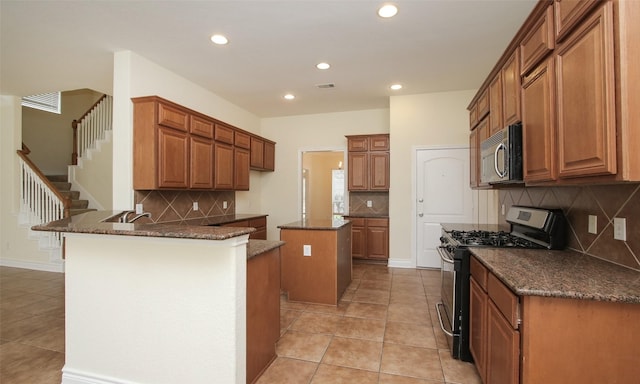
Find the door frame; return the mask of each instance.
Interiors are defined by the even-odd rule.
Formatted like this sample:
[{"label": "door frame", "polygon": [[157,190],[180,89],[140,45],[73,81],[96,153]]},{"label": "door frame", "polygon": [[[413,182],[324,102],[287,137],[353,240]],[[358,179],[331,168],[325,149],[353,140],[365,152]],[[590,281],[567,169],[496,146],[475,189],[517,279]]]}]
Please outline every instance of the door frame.
[{"label": "door frame", "polygon": [[[297,152],[297,187],[296,185],[297,193],[297,209],[298,217],[302,218],[302,212],[303,198],[302,194],[303,168],[303,154],[307,152],[343,152],[343,168],[345,171],[345,176],[348,168],[347,157],[347,147],[325,146],[321,147],[307,147],[299,148]],[[349,193],[347,185],[345,183],[345,211],[347,216],[349,210]]]},{"label": "door frame", "polygon": [[[425,150],[444,150],[465,149],[469,149],[469,145],[461,144],[455,145],[416,145],[411,147],[411,162],[412,166],[411,189],[412,204],[411,245],[411,258],[410,262],[414,268],[417,268],[418,239],[417,238],[417,177],[418,179],[417,170],[418,170],[417,163],[418,152]],[[472,203],[473,217],[477,217],[478,203],[478,198],[477,193],[472,193],[473,199]]]}]

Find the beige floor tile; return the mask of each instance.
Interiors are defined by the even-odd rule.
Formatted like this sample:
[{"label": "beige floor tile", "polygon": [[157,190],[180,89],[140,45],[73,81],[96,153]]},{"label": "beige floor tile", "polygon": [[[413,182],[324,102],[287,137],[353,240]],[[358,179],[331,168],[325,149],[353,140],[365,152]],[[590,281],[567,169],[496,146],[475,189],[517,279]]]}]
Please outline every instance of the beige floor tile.
[{"label": "beige floor tile", "polygon": [[342,337],[361,339],[383,342],[385,330],[385,321],[381,320],[352,317],[343,317],[340,322],[336,331],[335,335]]},{"label": "beige floor tile", "polygon": [[280,314],[280,325],[281,331],[286,331],[290,326],[303,312],[301,311],[293,310],[281,309]]},{"label": "beige floor tile", "polygon": [[384,320],[387,316],[387,310],[388,306],[383,304],[362,303],[358,302],[352,302],[345,313],[345,316],[367,318]]},{"label": "beige floor tile", "polygon": [[282,357],[286,357],[316,362],[320,362],[333,336],[329,335],[292,331],[288,331],[280,338],[277,344],[276,349],[277,356]]},{"label": "beige floor tile", "polygon": [[431,286],[425,285],[424,287],[424,291],[426,295],[430,296],[435,295],[439,295],[441,292],[441,288],[438,284],[438,286]]},{"label": "beige floor tile", "polygon": [[459,360],[453,359],[449,350],[439,350],[440,359],[446,383],[473,384],[481,384],[480,378],[474,364],[473,363],[465,362]]},{"label": "beige floor tile", "polygon": [[362,289],[378,290],[385,291],[389,291],[391,287],[391,281],[389,280],[362,280],[358,288],[359,290]]},{"label": "beige floor tile", "polygon": [[379,280],[388,281],[392,279],[392,274],[387,267],[373,267],[375,268],[370,268],[366,271],[362,277],[362,280]]},{"label": "beige floor tile", "polygon": [[16,339],[16,341],[36,347],[45,349],[65,353],[65,322],[63,318],[55,318],[50,320],[44,328]]},{"label": "beige floor tile", "polygon": [[388,321],[415,323],[427,325],[431,325],[431,320],[427,304],[425,299],[424,305],[418,304],[413,305],[409,304],[390,304],[388,311]]},{"label": "beige floor tile", "polygon": [[351,368],[360,369],[377,372],[380,367],[380,358],[382,350],[382,343],[374,341],[334,337],[329,346],[323,358],[322,363],[327,364]]},{"label": "beige floor tile", "polygon": [[384,291],[367,289],[358,289],[355,294],[352,300],[354,302],[363,302],[377,304],[388,304],[389,302],[390,295],[388,291]]},{"label": "beige floor tile", "polygon": [[15,342],[0,343],[0,382],[5,383],[28,384],[26,383],[49,384],[59,384],[61,381],[61,370],[64,364],[64,354]]},{"label": "beige floor tile", "polygon": [[13,310],[17,311],[26,312],[23,308],[27,307],[52,298],[49,296],[25,292],[21,295],[12,294],[12,296],[7,298],[2,298],[0,302],[0,308],[7,310]]},{"label": "beige floor tile", "polygon": [[390,297],[390,304],[404,304],[415,305],[426,306],[427,302],[426,297],[423,292],[419,292],[415,293],[411,292],[404,292],[392,291]]},{"label": "beige floor tile", "polygon": [[422,285],[422,280],[421,276],[417,273],[409,274],[399,274],[395,272],[393,274],[393,281],[394,285],[397,284],[411,284],[413,285],[417,284]]},{"label": "beige floor tile", "polygon": [[396,284],[395,281],[391,289],[391,293],[400,293],[409,294],[420,295],[424,296],[425,294],[424,286],[420,283],[414,284],[400,283]]},{"label": "beige floor tile", "polygon": [[422,276],[420,274],[420,270],[412,268],[398,268],[390,267],[389,269],[392,273],[394,277],[405,276],[418,277]]},{"label": "beige floor tile", "polygon": [[313,362],[291,359],[282,357],[278,357],[269,367],[259,379],[256,383],[259,384],[307,384],[309,383],[317,368],[318,364]]},{"label": "beige floor tile", "polygon": [[49,330],[52,324],[54,324],[62,319],[52,316],[38,315],[40,316],[31,316],[10,322],[4,323],[4,321],[0,329],[0,338],[11,340],[17,340],[33,334]]},{"label": "beige floor tile", "polygon": [[437,324],[433,326],[434,335],[436,340],[436,342],[438,349],[448,349],[449,347],[447,339],[447,335],[443,332],[438,323],[435,323]]},{"label": "beige floor tile", "polygon": [[351,302],[353,298],[355,295],[356,290],[354,289],[347,289],[340,298],[340,301]]},{"label": "beige floor tile", "polygon": [[289,329],[312,333],[319,333],[332,335],[336,332],[341,316],[308,312],[304,312],[292,324]]},{"label": "beige floor tile", "polygon": [[313,304],[308,304],[305,310],[307,312],[311,312],[331,314],[340,315],[344,315],[349,305],[349,302],[340,302],[335,306],[331,305]]},{"label": "beige floor tile", "polygon": [[442,384],[442,381],[437,381],[422,379],[415,378],[406,376],[390,375],[391,374],[380,373],[379,384]]},{"label": "beige floor tile", "polygon": [[418,378],[443,381],[443,375],[438,350],[434,349],[424,348],[386,343],[384,345],[380,371],[385,373]]},{"label": "beige floor tile", "polygon": [[62,314],[64,315],[64,308],[65,302],[64,297],[52,297],[42,295],[43,299],[32,303],[28,305],[21,306],[19,310],[23,312],[29,313],[35,315],[51,313],[59,315]]},{"label": "beige floor tile", "polygon": [[390,343],[437,349],[437,345],[433,331],[433,327],[429,325],[423,325],[410,323],[390,322],[392,321],[386,323],[386,328],[384,338],[384,343]]},{"label": "beige floor tile", "polygon": [[280,305],[281,309],[286,309],[304,311],[308,305],[307,303],[295,302],[289,301],[284,297],[281,296]]},{"label": "beige floor tile", "polygon": [[320,364],[317,371],[312,380],[311,384],[378,384],[378,373],[369,371],[329,365],[325,364]]}]

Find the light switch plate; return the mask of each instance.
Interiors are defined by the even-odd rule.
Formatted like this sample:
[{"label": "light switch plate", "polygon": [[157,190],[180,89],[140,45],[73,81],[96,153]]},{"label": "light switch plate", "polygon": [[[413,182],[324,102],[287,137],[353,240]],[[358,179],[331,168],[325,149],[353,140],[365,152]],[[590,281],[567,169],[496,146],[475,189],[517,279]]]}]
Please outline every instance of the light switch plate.
[{"label": "light switch plate", "polygon": [[311,256],[311,245],[303,245],[303,256]]},{"label": "light switch plate", "polygon": [[195,201],[193,203],[193,211],[198,211],[199,209],[198,203],[199,202]]},{"label": "light switch plate", "polygon": [[592,234],[597,234],[597,216],[595,215],[589,215],[588,220],[588,232]]},{"label": "light switch plate", "polygon": [[223,209],[227,209],[228,206],[227,201],[223,201]]},{"label": "light switch plate", "polygon": [[143,209],[143,204],[141,203],[139,203],[135,205],[135,208],[136,214],[142,214],[144,212]]},{"label": "light switch plate", "polygon": [[626,241],[626,219],[624,218],[614,218],[614,239],[624,241]]},{"label": "light switch plate", "polygon": [[372,206],[372,202],[371,200],[367,200],[366,204],[367,206],[367,207],[371,208]]}]

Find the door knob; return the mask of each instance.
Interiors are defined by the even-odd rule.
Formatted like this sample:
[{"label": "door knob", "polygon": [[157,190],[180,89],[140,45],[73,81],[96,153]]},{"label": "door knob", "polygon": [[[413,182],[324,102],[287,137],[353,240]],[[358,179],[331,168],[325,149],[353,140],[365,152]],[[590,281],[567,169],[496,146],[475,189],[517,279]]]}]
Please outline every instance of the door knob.
[{"label": "door knob", "polygon": [[419,213],[418,215],[419,217],[423,217],[423,213]]},{"label": "door knob", "polygon": [[421,203],[423,202],[423,199],[421,198],[417,201]]}]

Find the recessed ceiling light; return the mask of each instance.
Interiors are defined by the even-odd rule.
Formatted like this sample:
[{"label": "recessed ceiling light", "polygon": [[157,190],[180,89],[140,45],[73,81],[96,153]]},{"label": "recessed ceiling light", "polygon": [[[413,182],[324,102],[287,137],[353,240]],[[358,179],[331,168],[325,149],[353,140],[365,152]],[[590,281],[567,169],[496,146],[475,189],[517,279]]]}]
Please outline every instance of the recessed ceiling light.
[{"label": "recessed ceiling light", "polygon": [[295,99],[295,96],[292,94],[288,94],[284,95],[284,98],[287,100],[291,100]]},{"label": "recessed ceiling light", "polygon": [[211,41],[216,44],[220,45],[224,45],[228,43],[228,39],[224,36],[219,34],[215,34],[211,36]]},{"label": "recessed ceiling light", "polygon": [[394,90],[398,90],[402,89],[403,86],[400,84],[394,84],[390,86],[390,89]]},{"label": "recessed ceiling light", "polygon": [[385,18],[389,18],[394,16],[397,14],[398,10],[396,6],[392,4],[386,4],[379,8],[378,13],[379,16]]},{"label": "recessed ceiling light", "polygon": [[330,64],[329,64],[325,62],[320,62],[322,63],[318,63],[316,66],[318,69],[325,70],[330,68]]}]

